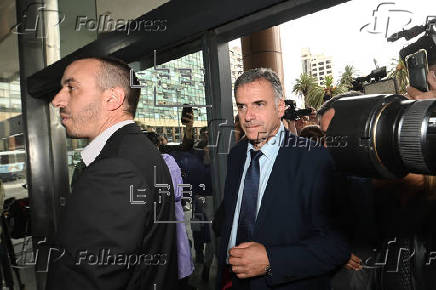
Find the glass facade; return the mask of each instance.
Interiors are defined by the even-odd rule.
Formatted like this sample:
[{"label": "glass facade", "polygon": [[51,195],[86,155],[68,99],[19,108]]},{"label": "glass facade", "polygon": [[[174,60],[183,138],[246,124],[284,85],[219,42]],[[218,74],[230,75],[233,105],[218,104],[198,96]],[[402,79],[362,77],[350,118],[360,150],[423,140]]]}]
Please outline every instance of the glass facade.
[{"label": "glass facade", "polygon": [[[7,80],[0,82],[0,164],[0,179],[4,182],[4,187],[8,188],[9,186],[5,184],[8,183],[25,182],[26,175],[24,137],[21,125],[21,104],[20,81],[18,78],[8,82]],[[20,196],[26,196],[27,192],[24,190],[18,189],[10,195],[14,197],[16,192]],[[7,196],[10,192],[6,191]]]},{"label": "glass facade", "polygon": [[141,84],[141,96],[139,101],[135,119],[147,127],[150,127],[158,133],[166,135],[170,142],[181,142],[182,135],[181,113],[184,105],[189,105],[193,106],[194,120],[194,127],[198,129],[207,125],[207,116],[205,107],[194,107],[206,105],[205,99],[203,55],[201,51],[167,62],[167,63],[144,70],[135,72]]},{"label": "glass facade", "polygon": [[20,84],[20,80],[19,79],[9,82],[0,82],[0,122],[11,117],[21,114],[21,105]]}]

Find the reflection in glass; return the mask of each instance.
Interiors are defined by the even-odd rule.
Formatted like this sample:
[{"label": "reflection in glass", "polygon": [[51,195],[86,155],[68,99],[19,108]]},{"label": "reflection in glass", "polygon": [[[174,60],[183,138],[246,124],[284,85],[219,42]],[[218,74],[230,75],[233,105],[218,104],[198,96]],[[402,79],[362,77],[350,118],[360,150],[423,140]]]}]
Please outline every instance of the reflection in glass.
[{"label": "reflection in glass", "polygon": [[[183,137],[183,131],[181,121],[181,115],[182,109],[180,106],[185,104],[196,105],[205,105],[203,55],[200,51],[160,65],[136,72],[136,74],[142,86],[141,91],[141,96],[138,106],[135,119],[142,124],[144,128],[148,126],[155,130],[159,130],[158,134],[165,134],[170,142],[180,143]],[[193,107],[194,119],[194,128],[199,128],[207,126],[207,116],[205,107],[197,108]]]}]

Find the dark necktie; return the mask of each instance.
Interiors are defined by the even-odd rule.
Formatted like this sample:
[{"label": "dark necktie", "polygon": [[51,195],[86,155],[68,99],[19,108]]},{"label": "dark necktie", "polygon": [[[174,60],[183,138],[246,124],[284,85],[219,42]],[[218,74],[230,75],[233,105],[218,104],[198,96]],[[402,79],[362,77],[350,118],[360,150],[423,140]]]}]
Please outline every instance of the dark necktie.
[{"label": "dark necktie", "polygon": [[86,166],[82,159],[75,165],[71,182],[71,186],[75,185],[74,184],[78,179],[83,171],[86,167]]},{"label": "dark necktie", "polygon": [[238,224],[237,236],[236,241],[236,246],[243,242],[247,242],[252,240],[252,235],[253,235],[256,217],[259,186],[260,169],[259,164],[259,159],[262,155],[262,153],[259,149],[258,151],[250,150],[251,157],[251,161],[246,173],[244,183],[244,187],[241,206],[239,215]]}]

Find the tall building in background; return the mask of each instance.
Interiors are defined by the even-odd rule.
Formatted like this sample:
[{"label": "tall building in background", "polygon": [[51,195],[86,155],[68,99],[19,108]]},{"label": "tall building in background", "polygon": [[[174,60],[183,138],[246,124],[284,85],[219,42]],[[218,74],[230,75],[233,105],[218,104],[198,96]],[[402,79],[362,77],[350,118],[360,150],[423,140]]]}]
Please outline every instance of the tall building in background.
[{"label": "tall building in background", "polygon": [[9,81],[5,80],[3,83],[0,79],[0,122],[4,120],[21,114],[21,102],[20,85],[20,81],[21,80],[17,79],[13,81]]},{"label": "tall building in background", "polygon": [[311,53],[309,48],[303,48],[301,54],[302,65],[303,69],[303,73],[312,75],[317,79],[318,85],[324,86],[325,82],[325,76],[333,76],[333,65],[332,58],[324,55],[325,54],[315,54],[317,55]]},{"label": "tall building in background", "polygon": [[[138,78],[142,86],[141,90],[141,94],[136,113],[135,119],[143,124],[153,128],[159,134],[165,134],[168,138],[170,142],[180,142],[183,137],[183,129],[180,117],[183,108],[179,106],[186,104],[195,105],[205,105],[204,74],[202,51],[196,53],[190,54],[178,59],[170,61],[159,66],[136,72]],[[206,109],[194,107],[194,132],[197,133],[200,127],[207,126],[207,118]]]},{"label": "tall building in background", "polygon": [[[195,105],[205,105],[205,91],[203,57],[202,52],[200,51],[168,62],[158,66],[141,71],[137,71],[137,76],[140,82],[143,86],[141,89],[141,96],[138,105],[135,119],[143,124],[153,128],[159,134],[165,134],[168,138],[170,142],[180,142],[183,137],[183,127],[180,120],[182,109],[179,105],[189,104],[194,105],[193,109],[194,117],[194,134],[198,136],[200,128],[208,125],[207,120],[207,113],[205,107],[195,107]],[[242,56],[240,47],[234,47],[229,50],[232,79],[232,84],[243,71]],[[235,111],[236,105],[233,106]]]},{"label": "tall building in background", "polygon": [[236,116],[238,112],[236,102],[234,96],[234,85],[237,79],[244,71],[242,55],[242,51],[240,46],[234,46],[230,48],[229,47],[230,61],[231,70],[232,88],[232,97],[233,111],[233,115]]},{"label": "tall building in background", "polygon": [[[0,135],[3,136],[0,140],[0,151],[24,149],[24,138],[22,126],[21,107],[20,80],[15,77],[8,79],[4,79],[0,78]],[[4,158],[0,158],[2,165]],[[0,175],[1,173],[1,167],[0,169]]]}]

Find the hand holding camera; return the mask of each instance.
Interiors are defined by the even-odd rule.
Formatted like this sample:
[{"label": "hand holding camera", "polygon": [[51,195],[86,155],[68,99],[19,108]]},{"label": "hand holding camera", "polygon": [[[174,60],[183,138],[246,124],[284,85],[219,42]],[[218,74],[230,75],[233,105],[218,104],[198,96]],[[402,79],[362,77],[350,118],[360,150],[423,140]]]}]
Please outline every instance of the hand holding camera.
[{"label": "hand holding camera", "polygon": [[429,91],[427,92],[423,92],[411,86],[410,85],[407,89],[407,97],[410,99],[420,100],[427,99],[435,99],[436,97],[436,72],[434,71],[429,71],[428,75],[427,76],[427,82],[429,87]]}]

